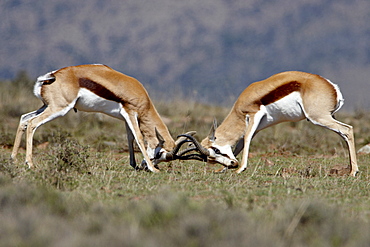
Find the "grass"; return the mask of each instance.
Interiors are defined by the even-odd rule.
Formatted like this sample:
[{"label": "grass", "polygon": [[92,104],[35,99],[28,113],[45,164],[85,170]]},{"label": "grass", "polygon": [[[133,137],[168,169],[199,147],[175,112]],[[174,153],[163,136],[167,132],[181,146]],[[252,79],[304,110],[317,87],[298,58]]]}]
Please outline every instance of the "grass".
[{"label": "grass", "polygon": [[[0,130],[0,246],[122,246],[345,246],[368,246],[370,239],[367,229],[370,225],[370,155],[358,155],[358,161],[361,172],[357,178],[329,174],[332,167],[348,165],[347,154],[344,144],[336,134],[306,122],[281,124],[265,130],[258,134],[252,143],[248,169],[243,174],[235,174],[231,170],[220,175],[212,172],[219,167],[195,161],[160,163],[161,174],[134,171],[129,165],[124,124],[120,121],[94,114],[70,112],[67,116],[40,127],[35,136],[34,163],[38,166],[30,171],[24,164],[24,142],[17,163],[10,162],[9,158],[20,114],[39,108],[41,103],[22,87],[3,82],[0,86]],[[197,130],[199,138],[206,136],[214,117],[221,121],[230,109],[178,101],[170,104],[155,102],[159,112],[164,117],[173,136],[191,130]],[[370,115],[363,111],[338,115],[338,119],[354,126],[357,148],[370,141]],[[142,156],[137,152],[138,162]]]}]

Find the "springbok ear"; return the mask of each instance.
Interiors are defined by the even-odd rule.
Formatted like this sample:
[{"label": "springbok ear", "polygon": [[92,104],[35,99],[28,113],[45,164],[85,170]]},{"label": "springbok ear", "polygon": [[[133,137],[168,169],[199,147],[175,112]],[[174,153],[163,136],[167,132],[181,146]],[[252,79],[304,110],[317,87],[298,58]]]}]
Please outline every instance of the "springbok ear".
[{"label": "springbok ear", "polygon": [[210,141],[214,142],[216,139],[215,135],[215,131],[217,128],[217,121],[218,120],[214,119],[213,124],[210,130],[208,137]]},{"label": "springbok ear", "polygon": [[158,142],[159,142],[157,147],[161,147],[162,148],[165,141],[164,139],[160,134],[157,129],[156,127],[155,130],[156,136],[158,140]]},{"label": "springbok ear", "polygon": [[158,144],[155,149],[154,152],[154,158],[156,159],[160,159],[162,153],[161,152],[162,149],[165,141],[164,140],[164,139],[160,134],[157,129],[156,127],[155,130],[156,136],[158,140]]}]

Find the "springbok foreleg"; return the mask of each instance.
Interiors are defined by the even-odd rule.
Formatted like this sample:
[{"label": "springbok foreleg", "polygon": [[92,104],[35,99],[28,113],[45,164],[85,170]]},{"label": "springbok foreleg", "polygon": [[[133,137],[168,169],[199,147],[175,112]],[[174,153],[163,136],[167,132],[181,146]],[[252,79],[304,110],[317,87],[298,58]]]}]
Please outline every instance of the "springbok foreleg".
[{"label": "springbok foreleg", "polygon": [[155,168],[145,148],[144,139],[140,129],[137,117],[137,114],[131,114],[127,113],[124,109],[123,111],[122,109],[121,114],[125,119],[128,125],[132,132],[141,152],[143,155],[149,170],[153,172],[159,172],[159,170]]},{"label": "springbok foreleg", "polygon": [[234,151],[233,149],[233,153],[235,157],[243,150],[244,146],[244,141],[242,137],[237,143],[235,146]]},{"label": "springbok foreleg", "polygon": [[129,125],[128,125],[127,121],[125,121],[128,142],[129,154],[130,160],[130,164],[136,171],[138,168],[136,162],[134,148],[134,142],[135,138],[131,130]]},{"label": "springbok foreleg", "polygon": [[246,116],[246,122],[247,126],[246,128],[246,132],[244,136],[244,146],[242,159],[241,166],[237,169],[236,173],[240,173],[246,169],[248,160],[249,149],[251,141],[259,125],[261,120],[265,115],[265,109],[261,107],[261,110],[255,113],[250,114]]}]

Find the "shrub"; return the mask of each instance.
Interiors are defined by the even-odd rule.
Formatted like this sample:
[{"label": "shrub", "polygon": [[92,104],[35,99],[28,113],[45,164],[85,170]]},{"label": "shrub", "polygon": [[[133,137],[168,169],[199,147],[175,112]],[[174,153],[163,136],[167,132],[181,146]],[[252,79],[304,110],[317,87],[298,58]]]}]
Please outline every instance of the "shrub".
[{"label": "shrub", "polygon": [[80,174],[89,174],[89,147],[81,145],[73,139],[69,138],[66,134],[62,132],[52,137],[49,145],[50,147],[44,155],[44,160],[34,172],[30,171],[37,177],[42,176],[41,181],[62,190],[72,190],[78,187]]}]

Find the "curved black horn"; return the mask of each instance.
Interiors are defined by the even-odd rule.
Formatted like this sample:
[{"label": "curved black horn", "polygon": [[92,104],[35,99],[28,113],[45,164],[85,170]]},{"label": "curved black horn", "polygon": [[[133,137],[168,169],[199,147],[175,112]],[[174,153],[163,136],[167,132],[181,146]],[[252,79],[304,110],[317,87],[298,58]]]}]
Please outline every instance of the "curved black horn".
[{"label": "curved black horn", "polygon": [[[183,140],[188,138],[186,137],[184,137],[178,136],[176,142],[175,140],[175,145],[177,145]],[[183,134],[188,135],[194,136],[196,133],[196,131],[190,131]]]},{"label": "curved black horn", "polygon": [[[178,158],[178,157],[177,153],[181,147],[184,143],[189,142],[189,140],[187,138],[188,136],[192,136],[196,134],[196,131],[190,131],[186,133],[185,132],[186,138],[185,136],[181,137],[181,135],[178,136],[177,138],[178,138],[175,142],[175,148],[171,151],[166,153],[165,159],[168,160],[173,160]],[[179,138],[180,136],[181,138]]]},{"label": "curved black horn", "polygon": [[[184,150],[177,154],[177,158],[181,160],[194,160],[207,161],[207,156],[203,154],[195,153],[187,154],[193,151],[197,151],[199,149],[196,147],[192,147]],[[185,155],[186,153],[187,155]]]},{"label": "curved black horn", "polygon": [[192,141],[195,146],[200,152],[200,153],[204,155],[209,156],[210,154],[209,150],[202,146],[195,138],[196,137],[194,137],[190,135],[183,134],[178,136],[182,136],[186,137]]},{"label": "curved black horn", "polygon": [[183,150],[179,153],[176,155],[181,156],[182,156],[193,151],[197,151],[198,150],[197,147],[192,147],[188,148],[184,150]]},{"label": "curved black horn", "polygon": [[159,143],[158,144],[159,147],[163,147],[164,142],[165,142],[163,137],[162,136],[158,131],[156,127],[155,128],[155,132],[157,139]]},{"label": "curved black horn", "polygon": [[184,143],[189,142],[187,139],[184,139],[177,143],[177,144],[173,150],[169,152],[167,152],[165,157],[167,161],[168,160],[173,160],[177,158],[178,156],[176,155],[179,150]]},{"label": "curved black horn", "polygon": [[205,156],[201,154],[196,153],[195,155],[194,153],[192,154],[182,156],[178,156],[178,159],[183,160],[192,160],[207,161],[207,156]]}]

